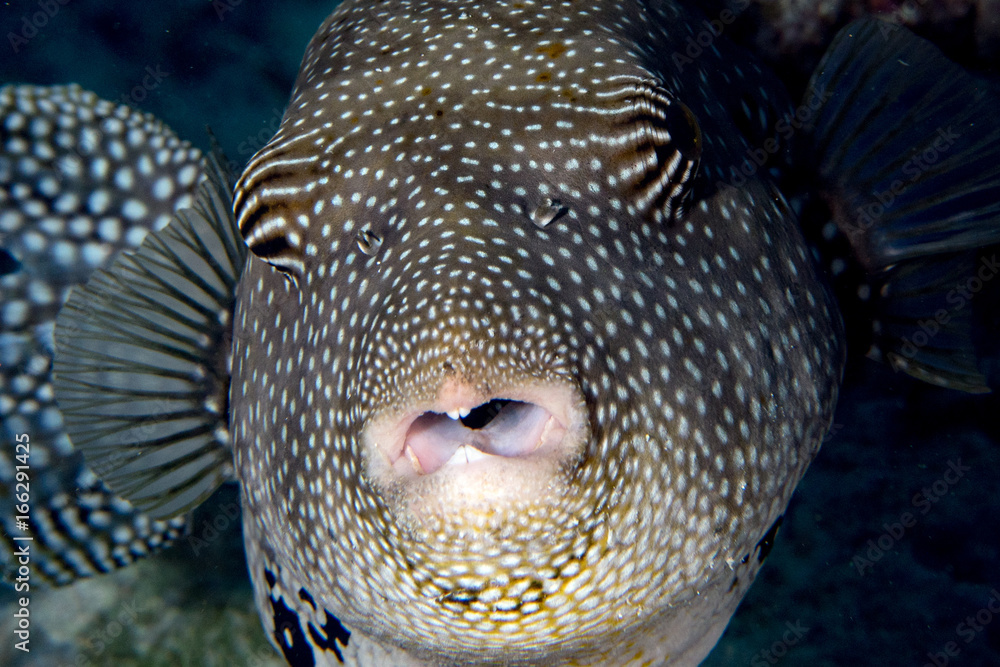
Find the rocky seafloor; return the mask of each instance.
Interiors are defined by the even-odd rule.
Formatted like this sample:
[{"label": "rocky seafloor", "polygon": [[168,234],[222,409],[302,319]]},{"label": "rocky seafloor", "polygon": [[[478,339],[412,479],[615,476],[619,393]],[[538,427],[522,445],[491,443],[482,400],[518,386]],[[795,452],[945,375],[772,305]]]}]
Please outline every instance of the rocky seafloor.
[{"label": "rocky seafloor", "polygon": [[[1000,594],[1000,402],[995,395],[973,396],[926,386],[864,360],[851,366],[830,436],[795,495],[767,564],[706,665],[924,665],[934,656],[939,665],[1000,665],[1000,619],[987,608]],[[78,83],[109,99],[125,99],[165,120],[181,136],[207,148],[205,125],[210,126],[231,159],[243,163],[275,130],[307,41],[334,3],[227,0],[150,3],[63,1],[48,4],[59,8],[15,54],[6,35],[19,33],[41,6],[37,1],[0,3],[0,82]],[[0,607],[0,664],[15,666],[86,665],[282,665],[265,640],[251,598],[236,521],[219,519],[237,496],[232,488],[223,490],[194,517],[194,536],[206,536],[205,526],[216,521],[221,530],[204,544],[186,542],[137,566],[61,589],[32,591],[32,653],[14,651],[10,607]],[[939,43],[956,60],[990,74],[1000,55],[1000,3],[995,0],[930,0],[898,3],[888,0],[762,1],[731,0],[739,18],[727,28],[728,35],[759,53],[797,90],[836,30],[851,18],[871,11],[887,14]],[[150,89],[140,86],[148,67],[163,74]],[[717,16],[726,2],[704,2],[708,16]],[[14,593],[2,590],[0,605],[9,605]]]}]

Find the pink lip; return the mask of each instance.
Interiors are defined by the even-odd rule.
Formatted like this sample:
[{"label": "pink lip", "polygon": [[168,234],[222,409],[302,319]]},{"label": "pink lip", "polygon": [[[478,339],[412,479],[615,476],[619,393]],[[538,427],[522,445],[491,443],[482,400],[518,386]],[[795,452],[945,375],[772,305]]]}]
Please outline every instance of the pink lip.
[{"label": "pink lip", "polygon": [[524,458],[540,450],[546,452],[559,444],[566,432],[566,426],[544,407],[534,403],[510,400],[487,423],[479,428],[465,426],[464,420],[454,419],[445,414],[429,411],[421,413],[411,420],[406,430],[401,448],[393,461],[393,466],[409,465],[419,474],[430,474],[447,465],[472,463],[486,456],[509,458]]},{"label": "pink lip", "polygon": [[426,476],[443,469],[510,471],[516,469],[530,470],[521,466],[536,459],[557,460],[577,452],[585,441],[587,430],[586,408],[578,389],[569,382],[529,379],[523,382],[484,381],[473,383],[453,375],[441,380],[430,397],[409,404],[388,407],[372,415],[361,433],[372,464],[371,474],[385,483]]}]

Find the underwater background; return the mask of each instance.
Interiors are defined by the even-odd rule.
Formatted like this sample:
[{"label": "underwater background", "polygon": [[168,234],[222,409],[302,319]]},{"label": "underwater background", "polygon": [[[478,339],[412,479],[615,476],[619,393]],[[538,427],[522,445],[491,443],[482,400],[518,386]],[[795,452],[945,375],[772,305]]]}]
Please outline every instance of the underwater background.
[{"label": "underwater background", "polygon": [[[794,496],[768,561],[706,665],[1000,665],[1000,616],[988,609],[1000,607],[1000,401],[996,395],[971,396],[925,385],[862,358],[854,349],[832,431]],[[208,125],[231,161],[240,167],[276,130],[308,39],[337,3],[332,1],[182,0],[143,3],[76,0],[0,2],[0,83],[77,83],[107,99],[124,102],[162,118],[180,137],[208,150]],[[267,643],[254,606],[243,557],[236,487],[227,487],[195,513],[191,537],[159,555],[114,574],[83,581],[64,589],[31,589],[31,654],[14,650],[12,590],[0,584],[0,666],[107,665],[283,665]],[[797,95],[835,30],[853,17],[871,10],[889,13],[931,38],[962,63],[990,74],[1000,52],[1000,1],[747,2],[729,2],[740,14],[728,33],[771,63]],[[710,18],[726,3],[702,2]]]}]

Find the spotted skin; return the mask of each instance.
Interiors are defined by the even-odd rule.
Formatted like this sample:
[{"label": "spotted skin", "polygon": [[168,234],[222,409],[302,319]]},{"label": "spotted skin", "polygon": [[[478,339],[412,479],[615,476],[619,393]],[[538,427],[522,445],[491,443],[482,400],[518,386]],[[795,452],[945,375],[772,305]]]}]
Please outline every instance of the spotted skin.
[{"label": "spotted skin", "polygon": [[[169,544],[183,532],[184,518],[154,520],[108,489],[87,466],[68,438],[52,388],[53,322],[73,286],[84,282],[94,269],[108,264],[119,251],[136,248],[150,230],[162,228],[177,209],[189,206],[203,171],[201,153],[151,116],[105,100],[74,85],[45,87],[11,85],[0,88],[0,381],[0,562],[7,577],[16,574],[18,543],[12,539],[26,532],[18,526],[16,516],[31,516],[26,526],[32,538],[33,581],[59,584],[120,567]],[[18,511],[17,465],[29,464],[29,512]]]},{"label": "spotted skin", "polygon": [[[760,565],[767,539],[829,425],[843,363],[840,321],[816,276],[788,205],[763,172],[734,187],[724,176],[745,157],[754,128],[766,128],[789,105],[778,88],[746,55],[717,40],[695,64],[679,70],[668,58],[701,28],[700,15],[675,2],[348,2],[322,25],[307,50],[288,109],[275,138],[251,160],[235,190],[235,219],[252,252],[238,289],[231,406],[236,468],[242,483],[249,568],[267,633],[293,664],[696,664],[711,649]],[[465,492],[430,475],[400,480],[385,471],[370,424],[431,405],[452,385],[495,399],[530,385],[543,394],[563,391],[582,418],[581,437],[538,477],[522,477],[533,493],[464,504]],[[344,642],[319,641],[326,613],[351,633]]]}]

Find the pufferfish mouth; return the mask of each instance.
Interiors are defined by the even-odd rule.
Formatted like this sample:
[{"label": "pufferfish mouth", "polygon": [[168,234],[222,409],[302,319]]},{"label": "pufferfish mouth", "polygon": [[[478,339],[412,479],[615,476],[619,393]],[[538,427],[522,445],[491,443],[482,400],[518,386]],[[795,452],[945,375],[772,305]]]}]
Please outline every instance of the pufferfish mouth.
[{"label": "pufferfish mouth", "polygon": [[430,400],[381,412],[365,426],[363,438],[370,451],[375,453],[376,467],[397,479],[411,479],[449,473],[462,474],[466,471],[511,471],[543,461],[556,462],[574,454],[582,447],[586,430],[582,398],[577,391],[563,384],[547,383],[520,386],[494,393],[483,393],[460,381],[445,381]]},{"label": "pufferfish mouth", "polygon": [[496,398],[472,408],[456,408],[444,414],[428,411],[421,413],[411,421],[405,433],[401,455],[393,465],[405,459],[418,474],[431,474],[446,466],[468,465],[494,457],[510,458],[532,456],[535,452],[545,454],[556,448],[566,435],[567,427],[544,406],[529,402]]}]

